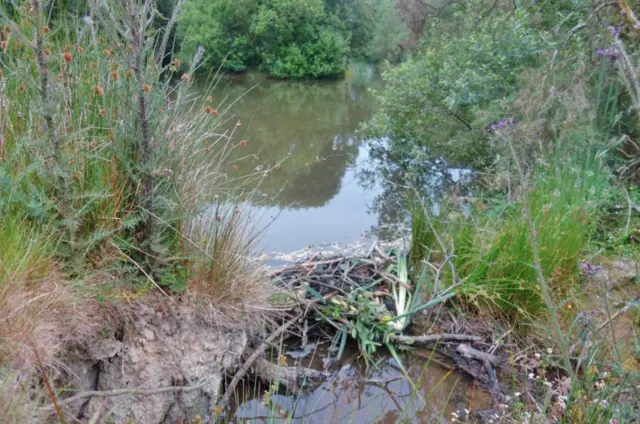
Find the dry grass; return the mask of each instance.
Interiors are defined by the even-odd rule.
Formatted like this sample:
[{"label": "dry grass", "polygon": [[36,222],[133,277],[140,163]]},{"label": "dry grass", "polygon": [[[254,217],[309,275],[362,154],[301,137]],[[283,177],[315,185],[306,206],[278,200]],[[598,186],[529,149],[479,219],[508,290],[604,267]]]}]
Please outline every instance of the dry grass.
[{"label": "dry grass", "polygon": [[261,233],[253,224],[255,217],[248,204],[226,202],[221,200],[209,208],[200,216],[185,223],[183,241],[186,251],[190,253],[187,271],[188,288],[196,298],[207,299],[210,306],[223,313],[219,315],[227,320],[244,321],[251,314],[250,322],[256,325],[256,316],[268,314],[272,310],[270,299],[274,291],[266,270],[256,262],[255,247],[260,238]]}]

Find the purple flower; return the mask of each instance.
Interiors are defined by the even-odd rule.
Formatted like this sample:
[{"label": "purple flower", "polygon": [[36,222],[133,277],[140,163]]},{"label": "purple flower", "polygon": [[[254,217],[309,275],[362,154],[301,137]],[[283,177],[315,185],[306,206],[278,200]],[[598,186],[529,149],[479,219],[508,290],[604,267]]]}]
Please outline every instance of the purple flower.
[{"label": "purple flower", "polygon": [[599,56],[608,58],[612,61],[617,61],[618,57],[619,57],[619,53],[615,48],[611,47],[610,48],[602,49],[602,48],[597,50],[597,52],[596,52]]},{"label": "purple flower", "polygon": [[622,29],[619,25],[617,25],[610,27],[610,29],[611,34],[615,37],[618,37],[621,33]]},{"label": "purple flower", "polygon": [[582,262],[584,263],[580,263],[580,268],[584,274],[590,275],[594,275],[595,274],[602,269],[602,266],[598,265],[594,265],[590,263],[586,262]]},{"label": "purple flower", "polygon": [[496,130],[515,125],[516,120],[515,116],[511,116],[511,117],[499,120],[498,122],[493,123],[489,125],[486,129],[488,132],[495,132]]}]

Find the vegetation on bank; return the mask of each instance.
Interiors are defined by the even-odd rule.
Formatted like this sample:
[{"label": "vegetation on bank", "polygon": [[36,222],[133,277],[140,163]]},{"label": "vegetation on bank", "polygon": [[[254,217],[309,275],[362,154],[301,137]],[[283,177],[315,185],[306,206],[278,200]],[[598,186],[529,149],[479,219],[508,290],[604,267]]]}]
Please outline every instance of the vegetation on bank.
[{"label": "vegetation on bank", "polygon": [[[634,235],[637,195],[626,187],[637,185],[639,89],[637,58],[638,22],[627,2],[593,4],[586,1],[447,1],[434,8],[437,18],[410,21],[406,18],[419,2],[357,1],[181,1],[182,17],[164,16],[167,27],[158,24],[153,1],[113,1],[96,4],[22,2],[1,10],[0,59],[0,311],[0,414],[23,423],[34,405],[44,404],[43,395],[65,349],[85,342],[105,330],[109,306],[157,294],[173,299],[179,294],[240,321],[269,304],[270,287],[247,258],[255,236],[246,220],[247,178],[258,178],[269,169],[241,178],[227,173],[247,142],[219,129],[228,118],[206,93],[195,97],[189,89],[197,68],[239,70],[254,66],[278,77],[317,77],[342,73],[348,56],[378,60],[392,49],[385,31],[404,38],[425,32],[412,57],[385,72],[386,88],[378,94],[379,112],[364,128],[367,135],[387,137],[374,146],[374,155],[384,160],[385,172],[411,187],[412,246],[408,258],[399,253],[397,264],[383,272],[394,315],[365,289],[318,306],[319,313],[343,325],[334,342],[343,346],[348,335],[357,340],[368,359],[379,344],[395,353],[392,341],[423,311],[446,302],[474,319],[497,320],[503,334],[513,335],[513,346],[549,346],[539,369],[555,376],[549,390],[531,393],[532,403],[517,403],[507,420],[535,422],[549,418],[565,422],[632,422],[638,419],[638,336],[625,340],[633,357],[622,357],[616,337],[609,286],[587,287],[594,267],[584,256],[612,252],[638,258]],[[473,167],[479,175],[469,194],[460,187],[434,204],[420,183],[435,159]],[[591,314],[577,308],[591,296],[590,290],[600,290],[603,304]],[[638,309],[637,299],[624,300],[618,311]],[[166,57],[178,42],[182,48],[178,56]],[[177,39],[170,23],[178,23]],[[403,18],[411,34],[403,33]],[[604,221],[613,214],[613,226]]]},{"label": "vegetation on bank", "polygon": [[[165,65],[162,53],[172,30],[153,31],[154,2],[108,1],[89,8],[84,18],[52,19],[43,2],[13,2],[11,8],[0,7],[0,278],[0,422],[28,422],[39,403],[55,401],[56,395],[44,389],[65,372],[60,358],[74,346],[84,346],[102,334],[113,334],[124,311],[133,301],[185,294],[199,304],[201,313],[222,312],[230,319],[243,320],[250,308],[267,306],[270,287],[248,257],[255,238],[243,200],[243,184],[252,177],[228,177],[232,154],[247,143],[219,130],[221,123],[228,119],[204,92],[196,96],[190,88],[193,73],[202,57],[192,57],[190,68],[182,69],[177,59]],[[251,325],[257,325],[265,309],[258,309],[252,314]]]},{"label": "vegetation on bank", "polygon": [[236,1],[222,0],[192,0],[184,4],[178,27],[178,37],[181,49],[179,57],[186,63],[200,47],[205,50],[203,68],[239,72],[253,67],[278,78],[313,78],[341,76],[345,72],[349,58],[377,61],[398,50],[398,46],[406,37],[407,32],[398,19],[391,0],[354,0],[342,1],[320,0],[271,0],[267,1],[249,0]]},{"label": "vegetation on bank", "polygon": [[[415,278],[428,272],[432,281],[430,299],[455,289],[454,303],[467,313],[487,319],[495,319],[520,336],[551,347],[553,368],[566,382],[564,390],[549,389],[537,412],[525,407],[508,419],[527,419],[537,422],[545,417],[565,422],[632,422],[638,419],[638,333],[623,337],[613,328],[610,301],[612,281],[605,287],[593,287],[589,276],[599,271],[586,257],[627,254],[637,262],[638,251],[633,234],[639,220],[635,211],[637,179],[638,151],[635,141],[638,133],[638,21],[628,2],[609,3],[570,1],[517,2],[476,1],[452,3],[447,19],[430,21],[419,47],[407,61],[384,72],[385,88],[378,93],[378,109],[373,119],[364,125],[364,134],[373,137],[373,155],[380,160],[389,191],[400,192],[394,180],[409,188],[407,195],[412,217],[412,245],[410,254]],[[472,187],[459,186],[437,201],[429,192],[429,169],[436,168],[435,161],[473,168],[477,176]],[[622,311],[632,311],[637,329],[637,299],[625,298]],[[602,373],[620,383],[615,388],[604,385]],[[594,290],[606,297],[594,310]],[[599,332],[604,328],[611,330],[606,336]]]}]

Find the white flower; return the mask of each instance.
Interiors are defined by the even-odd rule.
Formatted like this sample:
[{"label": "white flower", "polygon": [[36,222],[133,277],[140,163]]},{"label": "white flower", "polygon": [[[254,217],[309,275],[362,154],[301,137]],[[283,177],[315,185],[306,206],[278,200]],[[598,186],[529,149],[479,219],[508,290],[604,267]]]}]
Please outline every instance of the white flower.
[{"label": "white flower", "polygon": [[547,348],[547,352],[550,356],[553,352],[552,348]]},{"label": "white flower", "polygon": [[534,379],[535,375],[533,373],[529,373],[528,376],[529,379]]},{"label": "white flower", "polygon": [[521,393],[520,392],[516,392],[515,391],[514,396],[517,397],[521,396]]},{"label": "white flower", "polygon": [[541,357],[540,353],[535,353],[534,356],[536,359],[540,359]]}]

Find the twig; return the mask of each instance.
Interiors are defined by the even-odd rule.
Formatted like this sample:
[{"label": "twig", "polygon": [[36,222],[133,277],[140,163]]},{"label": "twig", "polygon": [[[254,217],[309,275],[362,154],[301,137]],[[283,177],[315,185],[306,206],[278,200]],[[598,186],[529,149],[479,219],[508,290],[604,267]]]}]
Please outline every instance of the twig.
[{"label": "twig", "polygon": [[[83,392],[66,399],[58,404],[60,406],[66,406],[78,400],[88,397],[113,397],[126,395],[149,396],[172,392],[177,392],[188,393],[202,388],[208,381],[204,381],[194,386],[172,386],[149,390],[145,390],[136,388],[128,389],[119,389],[107,391],[89,391]],[[54,405],[50,405],[45,407],[39,408],[40,411],[48,411],[54,408]]]},{"label": "twig", "polygon": [[267,349],[271,343],[298,320],[304,315],[300,313],[295,317],[278,328],[267,338],[263,341],[261,345],[249,356],[245,362],[236,373],[228,386],[222,399],[219,405],[223,406],[228,403],[237,385],[244,376],[246,375],[253,364]]},{"label": "twig", "polygon": [[482,341],[483,338],[479,336],[460,334],[448,334],[445,333],[441,334],[428,335],[416,336],[410,336],[402,335],[392,336],[392,341],[409,344],[427,344],[439,342],[452,342],[473,341],[477,342]]}]

